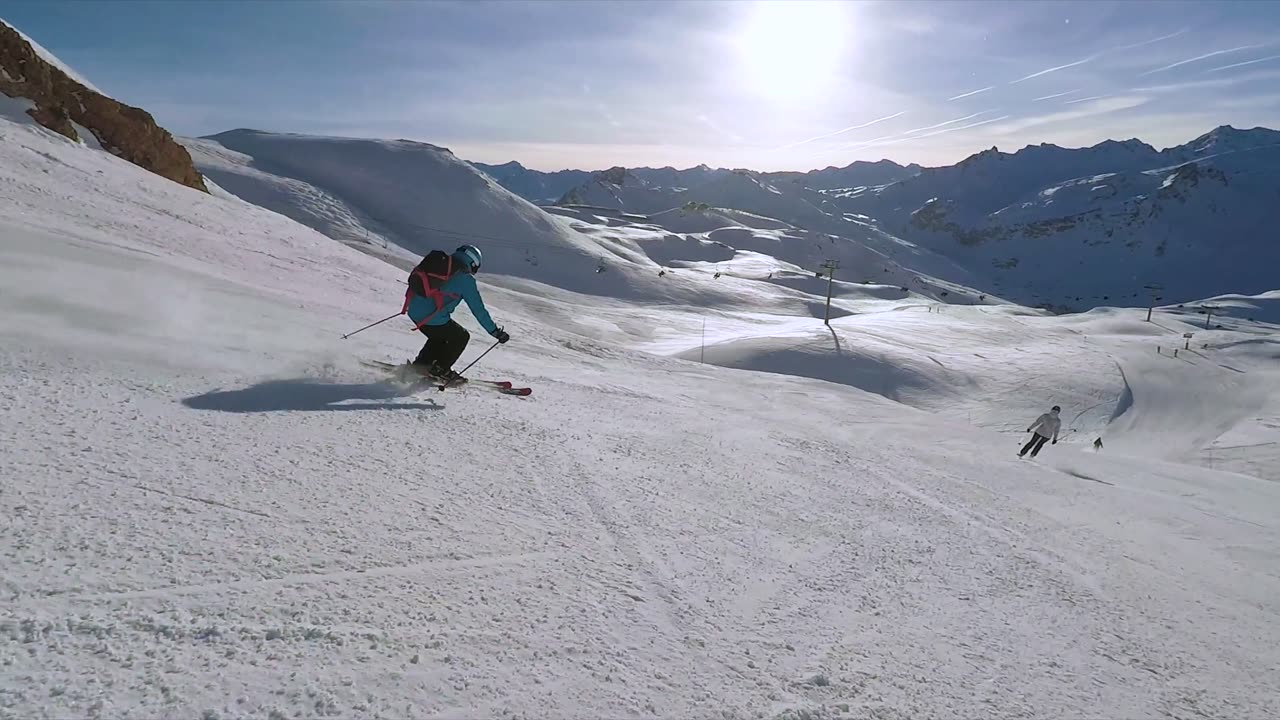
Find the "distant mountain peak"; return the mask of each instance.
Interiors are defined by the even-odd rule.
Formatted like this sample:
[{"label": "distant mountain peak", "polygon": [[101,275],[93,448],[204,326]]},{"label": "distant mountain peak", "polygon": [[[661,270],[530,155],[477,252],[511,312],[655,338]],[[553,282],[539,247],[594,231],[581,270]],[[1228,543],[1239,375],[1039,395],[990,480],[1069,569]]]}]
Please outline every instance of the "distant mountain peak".
[{"label": "distant mountain peak", "polygon": [[623,185],[629,177],[633,177],[625,167],[619,166],[615,166],[594,175],[597,181],[609,183],[615,185]]},{"label": "distant mountain peak", "polygon": [[1194,154],[1198,155],[1247,150],[1260,147],[1280,144],[1280,132],[1268,128],[1258,127],[1247,129],[1236,128],[1230,125],[1222,125],[1176,149],[1188,149]]},{"label": "distant mountain peak", "polygon": [[990,149],[983,150],[968,157],[958,163],[955,167],[959,168],[966,169],[980,163],[1001,159],[1006,156],[994,144]]}]

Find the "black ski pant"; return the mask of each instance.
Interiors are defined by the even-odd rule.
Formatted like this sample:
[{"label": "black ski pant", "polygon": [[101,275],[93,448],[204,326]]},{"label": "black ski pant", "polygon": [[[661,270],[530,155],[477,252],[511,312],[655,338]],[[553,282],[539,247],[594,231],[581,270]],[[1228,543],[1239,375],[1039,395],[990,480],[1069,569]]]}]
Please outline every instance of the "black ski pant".
[{"label": "black ski pant", "polygon": [[424,325],[419,329],[428,339],[413,363],[444,370],[452,368],[462,354],[469,341],[470,333],[455,321],[451,320],[443,325]]},{"label": "black ski pant", "polygon": [[1019,456],[1024,456],[1029,450],[1032,457],[1035,457],[1043,446],[1049,439],[1048,437],[1035,433],[1032,438],[1022,449],[1019,453]]}]

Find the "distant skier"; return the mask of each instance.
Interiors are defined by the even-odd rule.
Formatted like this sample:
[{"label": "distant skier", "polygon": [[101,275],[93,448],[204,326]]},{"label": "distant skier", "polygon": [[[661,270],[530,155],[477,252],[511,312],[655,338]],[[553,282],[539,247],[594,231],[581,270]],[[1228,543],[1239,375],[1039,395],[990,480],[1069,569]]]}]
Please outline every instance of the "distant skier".
[{"label": "distant skier", "polygon": [[1095,452],[1100,451],[1103,447],[1103,443],[1101,437],[1097,437],[1094,442],[1093,445]]},{"label": "distant skier", "polygon": [[1018,455],[1022,458],[1029,450],[1032,458],[1036,457],[1043,445],[1052,438],[1052,443],[1056,444],[1060,427],[1060,420],[1059,415],[1061,408],[1055,404],[1050,411],[1040,416],[1026,432],[1034,432],[1033,438],[1021,449]]},{"label": "distant skier", "polygon": [[501,343],[509,341],[509,335],[494,323],[483,302],[474,276],[480,268],[482,257],[480,250],[472,245],[463,245],[451,254],[438,250],[431,251],[410,274],[404,309],[428,340],[411,364],[415,371],[450,384],[462,383],[467,380],[451,368],[469,344],[470,333],[450,317],[461,301],[465,300],[472,313],[486,331]]}]

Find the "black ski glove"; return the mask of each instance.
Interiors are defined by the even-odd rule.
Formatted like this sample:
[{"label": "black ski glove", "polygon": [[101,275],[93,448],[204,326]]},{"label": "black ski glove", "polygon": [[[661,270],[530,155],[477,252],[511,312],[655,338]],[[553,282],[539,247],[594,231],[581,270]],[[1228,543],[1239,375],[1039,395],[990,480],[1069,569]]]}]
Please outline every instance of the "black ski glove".
[{"label": "black ski glove", "polygon": [[509,341],[510,337],[508,333],[502,328],[498,328],[491,334],[500,344],[504,344]]}]

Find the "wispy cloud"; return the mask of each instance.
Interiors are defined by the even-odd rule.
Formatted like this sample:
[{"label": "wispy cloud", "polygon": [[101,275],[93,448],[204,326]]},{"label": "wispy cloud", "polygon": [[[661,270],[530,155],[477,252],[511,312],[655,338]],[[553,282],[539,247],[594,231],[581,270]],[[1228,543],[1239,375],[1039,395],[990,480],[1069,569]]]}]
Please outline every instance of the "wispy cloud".
[{"label": "wispy cloud", "polygon": [[1077,93],[1081,91],[1081,88],[1068,91],[1039,97],[1032,100],[1032,102],[1038,102],[1063,97]]},{"label": "wispy cloud", "polygon": [[861,124],[849,127],[836,131],[783,146],[775,149],[775,151],[785,150],[797,147],[817,141],[834,137],[856,130],[865,128],[879,123],[898,118],[906,114],[904,110],[894,114],[875,119]]},{"label": "wispy cloud", "polygon": [[[1009,119],[1011,115],[1003,115],[998,117],[958,126],[950,127],[944,127],[985,114],[993,111],[989,110],[924,128],[883,136],[869,140],[840,146],[836,151],[894,145],[905,142],[914,141],[935,136],[977,127]],[[931,128],[933,132],[920,132]]]},{"label": "wispy cloud", "polygon": [[1053,67],[1042,70],[1010,82],[1009,84],[1017,84],[1032,79],[1073,67],[1085,64],[1093,60],[1095,56],[1090,57],[1074,62]]},{"label": "wispy cloud", "polygon": [[717,134],[727,138],[732,142],[740,144],[746,140],[736,133],[726,129],[720,124],[706,114],[701,113],[696,115],[696,119],[705,126]]},{"label": "wispy cloud", "polygon": [[1213,68],[1205,71],[1206,74],[1260,63],[1272,61],[1280,59],[1280,55],[1273,55],[1266,57],[1232,64]]},{"label": "wispy cloud", "polygon": [[993,112],[992,110],[985,110],[976,113],[932,125],[905,131],[902,135],[911,135],[943,127],[962,122]]},{"label": "wispy cloud", "polygon": [[1261,95],[1238,97],[1222,99],[1215,103],[1215,108],[1248,109],[1271,108],[1280,106],[1280,93],[1273,93]]},{"label": "wispy cloud", "polygon": [[948,101],[952,101],[984,93],[994,89],[994,86],[990,86],[958,95],[947,99]]},{"label": "wispy cloud", "polygon": [[944,134],[965,130],[1002,121],[1012,117],[1008,115],[1004,115],[999,117],[959,126],[946,128],[919,135],[909,136],[904,134],[889,136],[865,143],[861,147],[882,147],[911,141],[915,141]]},{"label": "wispy cloud", "polygon": [[1140,95],[1125,95],[1094,99],[1088,104],[1083,104],[1073,109],[1033,116],[1016,118],[993,129],[997,134],[1012,134],[1042,126],[1075,121],[1085,118],[1136,108],[1147,103],[1150,98]]},{"label": "wispy cloud", "polygon": [[1207,78],[1129,88],[1124,92],[1133,93],[1179,93],[1197,89],[1220,88],[1262,81],[1280,81],[1280,69],[1270,69],[1234,74],[1220,75],[1211,78]]},{"label": "wispy cloud", "polygon": [[1183,60],[1158,68],[1142,73],[1137,77],[1142,77],[1176,68],[1185,65],[1221,55],[1253,49],[1259,48],[1265,46],[1260,44],[1249,45],[1215,51]]}]

